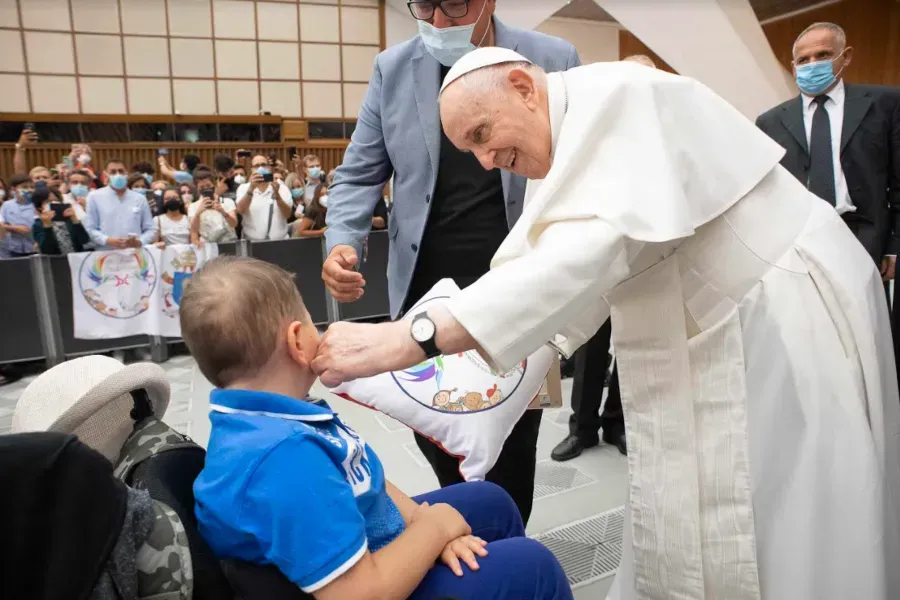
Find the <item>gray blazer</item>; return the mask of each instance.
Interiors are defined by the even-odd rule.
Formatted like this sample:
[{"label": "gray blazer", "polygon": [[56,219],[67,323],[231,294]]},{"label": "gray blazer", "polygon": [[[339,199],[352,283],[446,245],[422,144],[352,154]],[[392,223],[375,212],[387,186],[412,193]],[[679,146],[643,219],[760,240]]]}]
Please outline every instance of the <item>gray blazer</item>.
[{"label": "gray blazer", "polygon": [[[418,250],[426,224],[438,171],[441,128],[437,98],[440,85],[440,65],[427,51],[420,37],[416,37],[379,53],[350,144],[329,192],[326,239],[328,253],[336,245],[353,245],[361,258],[363,242],[370,231],[373,212],[387,182],[394,176],[393,193],[394,201],[388,227],[390,244],[387,274],[391,312],[394,318],[398,317],[412,278]],[[549,72],[566,70],[581,65],[574,47],[566,41],[539,33],[507,27],[494,17],[496,45],[515,50]],[[526,182],[525,178],[503,171],[502,178],[508,221],[511,228],[521,214]]]}]

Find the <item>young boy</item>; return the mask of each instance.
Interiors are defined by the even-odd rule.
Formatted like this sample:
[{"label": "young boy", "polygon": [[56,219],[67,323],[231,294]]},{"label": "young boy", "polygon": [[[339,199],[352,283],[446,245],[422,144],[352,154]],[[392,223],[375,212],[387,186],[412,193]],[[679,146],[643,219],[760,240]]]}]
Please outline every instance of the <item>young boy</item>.
[{"label": "young boy", "polygon": [[203,374],[218,388],[211,393],[211,433],[206,464],[194,486],[200,531],[218,557],[274,565],[295,584],[318,600],[415,599],[572,599],[566,577],[552,553],[539,543],[525,537],[521,517],[505,491],[490,483],[465,483],[411,499],[385,480],[382,466],[374,451],[323,402],[310,401],[306,395],[316,378],[309,368],[320,339],[290,275],[276,266],[249,258],[218,257],[193,276],[179,303],[183,336]]}]

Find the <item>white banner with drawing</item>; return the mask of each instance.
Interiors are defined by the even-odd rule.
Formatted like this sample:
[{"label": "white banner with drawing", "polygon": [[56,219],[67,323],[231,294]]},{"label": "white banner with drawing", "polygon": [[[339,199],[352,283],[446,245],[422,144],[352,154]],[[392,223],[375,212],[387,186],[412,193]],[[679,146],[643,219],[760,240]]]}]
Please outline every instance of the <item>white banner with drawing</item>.
[{"label": "white banner with drawing", "polygon": [[178,309],[184,285],[198,268],[219,254],[216,244],[207,244],[200,248],[190,245],[171,245],[161,249],[154,246],[147,246],[136,249],[74,253],[68,255],[72,285],[74,328],[74,337],[81,339],[111,339],[143,334],[168,337],[180,337],[181,332]]}]

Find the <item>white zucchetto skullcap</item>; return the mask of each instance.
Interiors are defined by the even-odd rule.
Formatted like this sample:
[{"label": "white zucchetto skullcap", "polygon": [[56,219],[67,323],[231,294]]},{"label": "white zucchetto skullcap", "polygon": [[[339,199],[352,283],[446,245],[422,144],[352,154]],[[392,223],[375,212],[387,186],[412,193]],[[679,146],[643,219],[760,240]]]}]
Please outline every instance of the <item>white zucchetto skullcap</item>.
[{"label": "white zucchetto skullcap", "polygon": [[507,63],[518,62],[526,62],[533,65],[532,61],[512,50],[499,47],[487,47],[477,49],[466,54],[455,63],[446,76],[440,89],[441,93],[453,82],[469,72],[485,67]]}]

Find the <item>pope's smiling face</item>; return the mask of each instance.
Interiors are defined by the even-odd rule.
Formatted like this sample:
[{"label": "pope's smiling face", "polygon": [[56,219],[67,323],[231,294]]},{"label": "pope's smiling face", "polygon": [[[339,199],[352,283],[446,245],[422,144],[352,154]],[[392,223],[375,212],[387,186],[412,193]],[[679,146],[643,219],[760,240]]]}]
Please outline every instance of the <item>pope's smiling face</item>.
[{"label": "pope's smiling face", "polygon": [[547,95],[542,73],[515,68],[501,71],[496,83],[482,79],[478,73],[479,83],[470,85],[465,76],[449,85],[440,98],[441,115],[444,131],[452,143],[461,150],[473,153],[485,169],[501,168],[531,179],[543,179],[550,170],[551,158],[551,136]]}]

